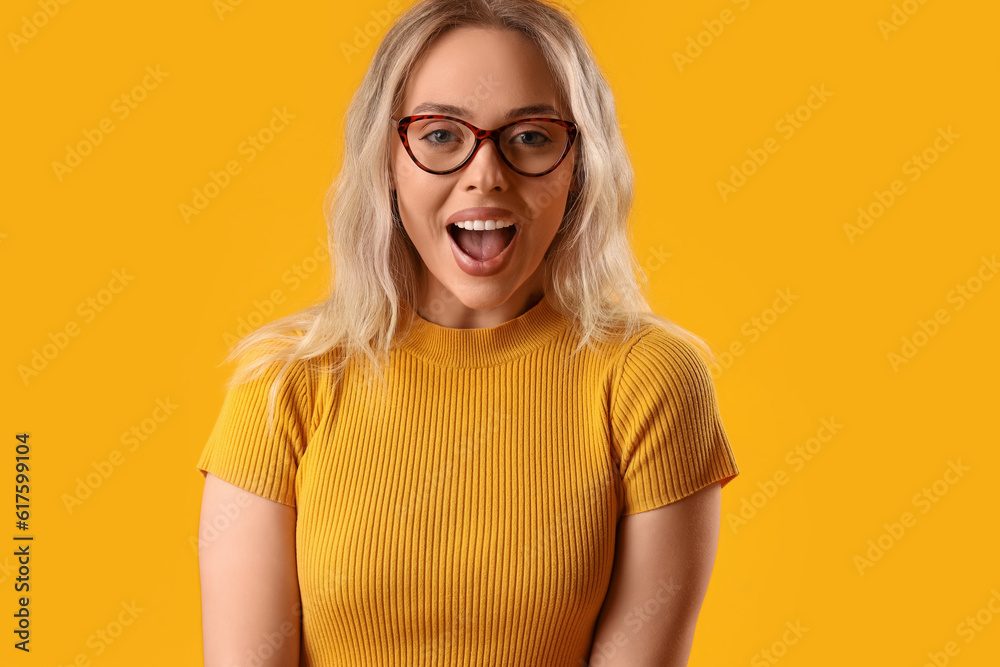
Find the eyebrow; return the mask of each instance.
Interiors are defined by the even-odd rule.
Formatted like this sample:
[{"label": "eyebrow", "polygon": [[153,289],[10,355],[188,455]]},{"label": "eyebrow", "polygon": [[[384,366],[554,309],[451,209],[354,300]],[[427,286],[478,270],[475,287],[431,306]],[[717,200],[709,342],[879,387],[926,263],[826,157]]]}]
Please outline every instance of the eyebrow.
[{"label": "eyebrow", "polygon": [[[464,107],[434,102],[425,102],[418,105],[410,115],[416,115],[426,113],[433,113],[461,117],[467,117],[472,113]],[[559,113],[553,106],[547,104],[535,104],[508,110],[504,116],[503,120],[511,120],[519,118],[548,114],[558,117]]]}]

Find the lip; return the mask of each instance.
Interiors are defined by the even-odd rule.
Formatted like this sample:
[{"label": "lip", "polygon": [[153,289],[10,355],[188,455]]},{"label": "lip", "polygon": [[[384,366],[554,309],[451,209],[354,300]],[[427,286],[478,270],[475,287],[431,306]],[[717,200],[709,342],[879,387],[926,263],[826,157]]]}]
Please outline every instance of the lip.
[{"label": "lip", "polygon": [[[447,230],[444,231],[448,239],[457,264],[467,274],[480,277],[494,275],[504,270],[510,262],[521,233],[520,225],[515,225],[515,234],[505,249],[496,257],[489,260],[477,260],[469,256],[460,248]],[[497,211],[502,209],[466,209],[466,211],[487,210]],[[456,221],[464,220],[468,218],[457,218]]]},{"label": "lip", "polygon": [[463,209],[451,215],[446,221],[447,225],[458,222],[469,220],[495,220],[500,219],[518,223],[518,218],[509,210],[501,208],[489,207],[476,207]]}]

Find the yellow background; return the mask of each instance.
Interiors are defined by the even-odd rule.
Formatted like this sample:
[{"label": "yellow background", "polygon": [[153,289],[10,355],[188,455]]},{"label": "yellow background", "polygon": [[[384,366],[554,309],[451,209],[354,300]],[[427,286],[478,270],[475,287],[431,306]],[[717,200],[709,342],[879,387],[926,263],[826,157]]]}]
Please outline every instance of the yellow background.
[{"label": "yellow background", "polygon": [[[1000,586],[997,523],[997,331],[1000,282],[982,263],[1000,251],[997,204],[997,4],[969,1],[811,3],[792,0],[641,2],[571,1],[615,92],[639,181],[632,239],[657,311],[705,337],[719,353],[743,344],[716,378],[722,414],[743,474],[724,490],[720,552],[695,639],[691,665],[925,665],[935,653],[939,664],[994,665],[1000,652],[1000,615],[982,611]],[[220,406],[228,367],[218,366],[241,320],[277,318],[324,296],[329,265],[323,253],[323,197],[340,164],[343,114],[373,52],[373,42],[348,59],[342,50],[389,2],[311,3],[241,2],[223,13],[211,3],[70,2],[46,19],[38,2],[12,0],[3,7],[4,211],[0,226],[5,321],[0,466],[6,508],[0,572],[1,664],[69,665],[81,655],[93,665],[200,665],[201,630],[195,537],[203,482],[194,465]],[[14,435],[31,433],[31,655],[14,650]],[[242,171],[188,223],[178,210],[232,159]],[[51,166],[107,118],[115,128],[62,180]],[[906,189],[852,242],[844,229],[898,179]],[[267,125],[276,107],[295,116],[250,162],[240,144]],[[724,199],[717,186],[769,140],[778,148]],[[115,100],[143,83],[147,66],[166,73],[124,119]],[[79,327],[27,381],[18,370],[75,323]],[[112,472],[70,510],[64,499],[101,466]],[[142,610],[110,645],[98,639],[132,602]],[[913,182],[906,163],[925,152],[937,160]],[[890,363],[905,339],[923,344],[903,365]],[[807,117],[790,137],[775,124],[795,112]],[[958,135],[940,155],[932,150],[939,127]],[[771,310],[780,290],[798,297],[782,312]],[[147,433],[131,451],[121,438],[134,427]],[[873,541],[889,547],[859,572]],[[794,449],[811,446],[816,454],[796,467]],[[887,532],[907,511],[912,518],[897,538]],[[979,290],[959,307],[957,285]],[[157,400],[177,406],[158,422]],[[807,107],[814,86],[831,94]],[[968,468],[959,478],[948,472],[950,460]],[[87,310],[87,298],[105,300],[100,312]],[[796,638],[784,630],[798,622],[806,631]],[[841,425],[830,438],[822,419]],[[961,625],[979,612],[983,626]],[[680,67],[675,53],[696,54]],[[33,35],[14,45],[10,33]]]}]

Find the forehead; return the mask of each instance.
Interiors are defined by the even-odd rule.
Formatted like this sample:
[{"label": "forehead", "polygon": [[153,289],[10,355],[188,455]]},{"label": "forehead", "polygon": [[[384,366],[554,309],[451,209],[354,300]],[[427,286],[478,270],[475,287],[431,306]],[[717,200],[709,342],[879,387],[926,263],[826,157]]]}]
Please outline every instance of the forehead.
[{"label": "forehead", "polygon": [[468,113],[458,114],[475,123],[498,123],[508,118],[512,108],[549,104],[558,114],[563,112],[557,85],[539,48],[525,36],[515,31],[463,27],[450,30],[433,41],[414,65],[404,91],[402,114],[413,114],[417,107],[424,107],[423,113],[436,113],[427,108],[427,103],[448,105],[465,109]]}]

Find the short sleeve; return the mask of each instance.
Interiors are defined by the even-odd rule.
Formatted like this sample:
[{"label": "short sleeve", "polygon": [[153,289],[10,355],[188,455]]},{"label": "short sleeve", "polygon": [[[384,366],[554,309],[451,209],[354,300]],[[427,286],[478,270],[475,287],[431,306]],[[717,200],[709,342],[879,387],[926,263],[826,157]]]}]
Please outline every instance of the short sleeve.
[{"label": "short sleeve", "polygon": [[624,494],[622,514],[627,515],[654,509],[676,501],[718,481],[724,486],[740,473],[722,422],[712,376],[707,364],[693,344],[661,327],[655,326],[642,334],[626,355],[613,398],[612,417],[612,434]]},{"label": "short sleeve", "polygon": [[273,362],[256,378],[227,390],[220,412],[197,463],[197,468],[204,475],[209,472],[223,480],[267,499],[295,507],[295,481],[299,462],[305,450],[311,428],[315,392],[302,362],[295,362],[286,369],[275,399],[272,432],[268,428],[268,405],[270,389],[284,362]]}]

